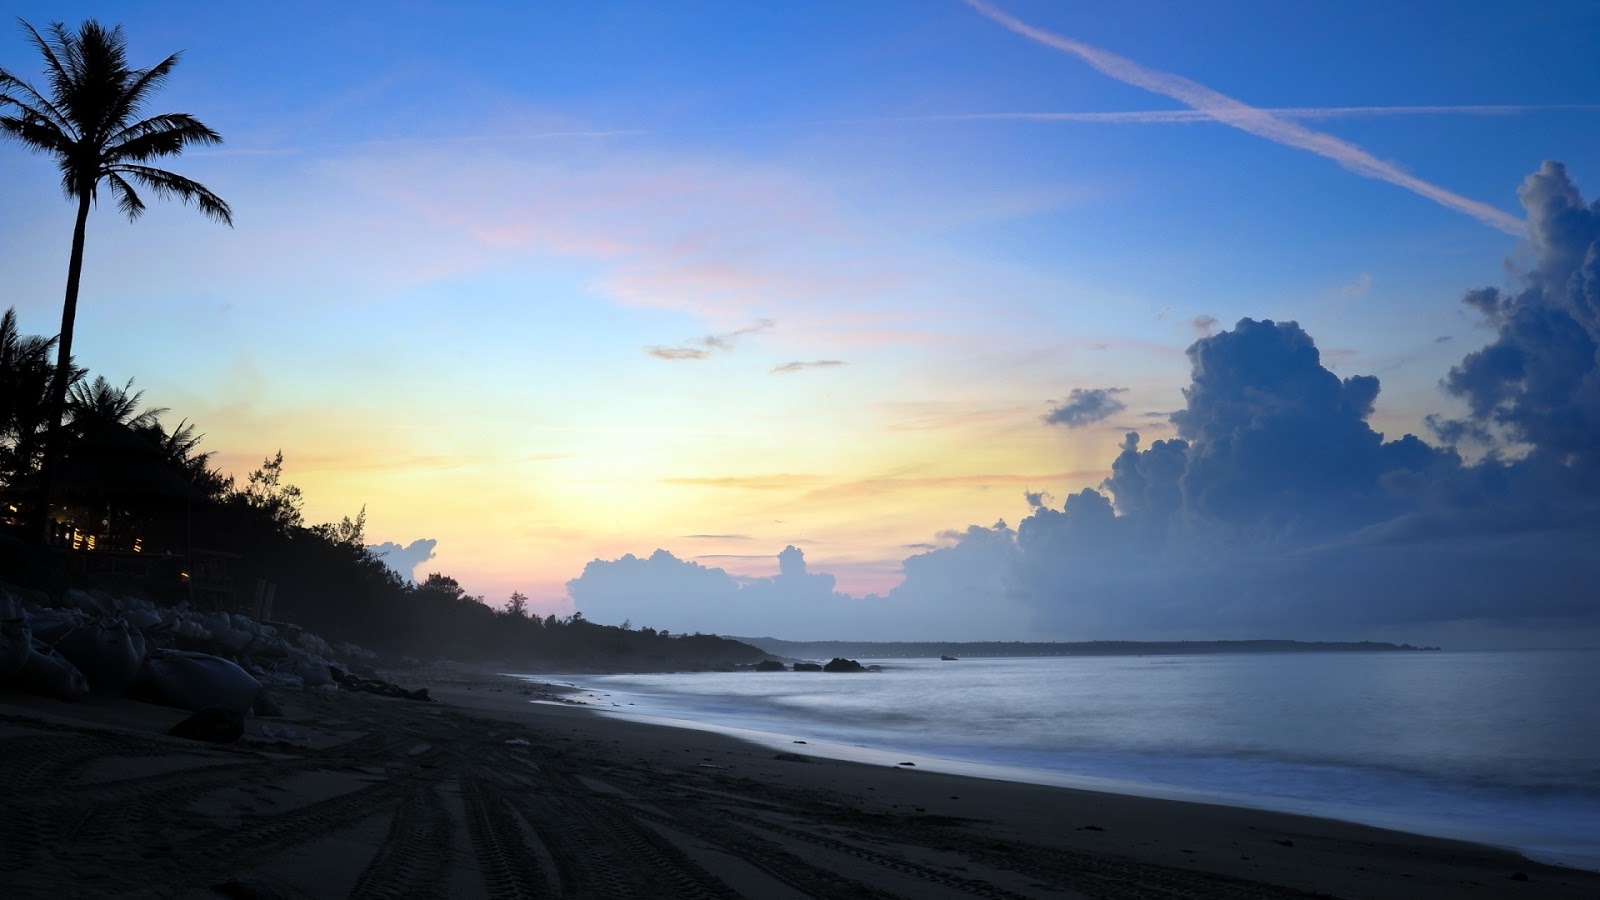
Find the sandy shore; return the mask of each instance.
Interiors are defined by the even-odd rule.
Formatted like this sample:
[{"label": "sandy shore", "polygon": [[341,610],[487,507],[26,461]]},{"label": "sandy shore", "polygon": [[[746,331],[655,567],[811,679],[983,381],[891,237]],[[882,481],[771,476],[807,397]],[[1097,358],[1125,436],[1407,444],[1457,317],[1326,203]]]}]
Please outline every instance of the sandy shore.
[{"label": "sandy shore", "polygon": [[[245,742],[219,747],[165,736],[184,713],[118,699],[65,704],[0,693],[0,897],[68,897],[790,897],[1600,898],[1600,874],[1542,866],[1510,852],[1325,820],[1224,807],[1017,784],[811,757],[801,743],[783,752],[710,733],[615,720],[572,706],[527,702],[557,696],[494,676],[435,670],[400,674],[405,687],[427,686],[443,702],[428,704],[375,696],[314,691],[280,696],[285,718],[252,720]],[[287,741],[261,737],[261,725]]]}]

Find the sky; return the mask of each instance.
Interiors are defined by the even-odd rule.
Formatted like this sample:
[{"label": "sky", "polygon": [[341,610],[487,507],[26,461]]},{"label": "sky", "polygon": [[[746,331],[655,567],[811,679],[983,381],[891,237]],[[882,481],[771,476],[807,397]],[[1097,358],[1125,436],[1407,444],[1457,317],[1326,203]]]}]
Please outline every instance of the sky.
[{"label": "sky", "polygon": [[[882,0],[842,3],[343,4],[21,3],[6,10],[36,25],[94,17],[122,25],[137,66],[183,50],[178,71],[146,112],[193,112],[226,140],[167,162],[233,205],[233,229],[169,203],[128,224],[108,201],[91,218],[74,353],[84,365],[197,425],[217,465],[241,478],[280,448],[311,523],[367,512],[367,534],[406,575],[445,572],[494,605],[521,590],[537,611],[666,628],[794,638],[1016,639],[1326,637],[1501,647],[1600,642],[1593,447],[1600,446],[1596,248],[1600,217],[1600,9],[1590,2],[1343,4]],[[72,216],[49,161],[0,143],[0,296],[31,334],[57,330]],[[0,67],[36,79],[40,65],[19,29],[0,28]]]}]

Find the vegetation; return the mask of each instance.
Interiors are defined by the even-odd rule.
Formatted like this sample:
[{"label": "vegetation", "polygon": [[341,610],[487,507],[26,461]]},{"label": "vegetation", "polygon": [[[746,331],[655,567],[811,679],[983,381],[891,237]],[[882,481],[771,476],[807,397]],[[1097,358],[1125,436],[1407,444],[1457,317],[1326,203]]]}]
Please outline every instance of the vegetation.
[{"label": "vegetation", "polygon": [[[21,23],[44,64],[45,90],[0,67],[0,135],[56,159],[63,191],[77,206],[59,336],[49,338],[21,335],[14,309],[0,317],[0,495],[4,500],[0,569],[14,585],[57,593],[72,585],[143,591],[157,601],[252,613],[397,654],[497,660],[564,668],[682,668],[749,663],[763,656],[757,649],[711,636],[687,636],[595,625],[576,614],[564,619],[530,615],[527,598],[516,592],[503,613],[465,592],[455,580],[436,572],[416,587],[407,583],[364,545],[365,509],[341,522],[306,526],[301,490],[287,480],[281,449],[247,477],[242,487],[212,468],[191,422],[164,427],[165,409],[144,408],[131,379],[120,385],[74,366],[72,350],[88,215],[104,185],[130,220],[146,209],[138,189],[193,205],[209,218],[232,225],[232,210],[220,197],[196,181],[149,164],[195,145],[218,145],[222,137],[187,112],[142,117],[144,107],[177,67],[178,53],[144,70],[129,67],[122,31],[89,19],[74,32],[55,22],[44,33]],[[29,515],[39,522],[38,541],[27,541],[22,524]]]},{"label": "vegetation", "polygon": [[231,226],[233,216],[228,205],[203,184],[148,164],[152,160],[180,154],[187,146],[220,144],[221,136],[188,113],[167,113],[139,119],[146,102],[164,84],[179,61],[175,53],[148,69],[129,68],[121,27],[107,28],[93,19],[85,21],[74,34],[59,23],[50,24],[47,38],[26,22],[21,23],[45,63],[47,93],[0,67],[0,136],[12,137],[31,150],[53,156],[60,170],[62,190],[77,206],[51,392],[41,466],[42,495],[46,498],[40,518],[48,517],[48,500],[63,442],[61,430],[71,375],[73,339],[88,216],[102,184],[107,185],[130,220],[137,219],[146,207],[135,186],[142,187],[156,196],[195,204],[204,215]]},{"label": "vegetation", "polygon": [[[289,481],[284,453],[277,451],[239,483],[212,468],[191,422],[165,427],[166,409],[146,407],[132,380],[121,384],[74,369],[63,431],[66,446],[52,514],[64,535],[56,546],[41,550],[24,541],[15,517],[3,543],[6,577],[24,587],[58,592],[70,586],[141,592],[160,602],[263,613],[268,592],[272,597],[270,618],[395,655],[505,662],[530,668],[651,670],[724,667],[755,662],[764,655],[753,647],[710,635],[684,635],[591,623],[577,613],[565,618],[532,615],[526,595],[513,592],[504,610],[496,610],[445,574],[432,573],[419,585],[409,585],[365,545],[366,509],[337,523],[305,524],[302,491]],[[19,334],[14,310],[0,316],[0,495],[20,507],[36,494],[52,340]],[[205,559],[217,567],[208,574],[197,570]]]}]

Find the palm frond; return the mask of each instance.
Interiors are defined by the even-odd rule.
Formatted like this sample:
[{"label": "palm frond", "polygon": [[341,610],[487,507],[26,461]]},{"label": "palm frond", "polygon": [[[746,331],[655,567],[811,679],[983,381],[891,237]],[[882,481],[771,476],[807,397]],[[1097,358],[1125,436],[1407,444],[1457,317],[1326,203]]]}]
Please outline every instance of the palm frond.
[{"label": "palm frond", "polygon": [[153,67],[129,73],[134,76],[130,82],[125,83],[114,109],[113,120],[118,123],[124,122],[136,115],[143,106],[148,96],[160,87],[167,79],[179,60],[181,53],[174,53]]},{"label": "palm frond", "polygon": [[205,186],[191,179],[168,171],[146,166],[129,164],[113,164],[104,170],[107,175],[127,175],[161,197],[177,199],[186,204],[193,203],[202,214],[228,225],[232,225],[231,209],[228,204]]},{"label": "palm frond", "polygon": [[[57,56],[56,47],[42,36],[29,22],[18,20],[30,36],[30,40],[47,64],[47,72],[56,98],[64,98],[70,93],[72,82],[70,73]],[[68,39],[63,23],[53,21],[47,28],[55,37],[58,45],[65,45]]]},{"label": "palm frond", "polygon": [[176,155],[188,144],[200,144],[213,145],[222,143],[221,136],[189,114],[175,113],[155,116],[130,125],[111,137],[105,150],[105,158],[115,161],[142,161],[161,156]]},{"label": "palm frond", "polygon": [[0,134],[14,138],[32,151],[59,154],[70,152],[73,145],[71,137],[29,108],[24,108],[23,116],[0,115]]},{"label": "palm frond", "polygon": [[26,115],[43,119],[67,135],[74,135],[75,131],[71,122],[50,100],[42,95],[31,84],[0,68],[0,107],[10,104],[15,106]]},{"label": "palm frond", "polygon": [[141,216],[146,207],[131,184],[116,173],[110,173],[106,177],[117,200],[118,209],[131,221],[135,220]]}]

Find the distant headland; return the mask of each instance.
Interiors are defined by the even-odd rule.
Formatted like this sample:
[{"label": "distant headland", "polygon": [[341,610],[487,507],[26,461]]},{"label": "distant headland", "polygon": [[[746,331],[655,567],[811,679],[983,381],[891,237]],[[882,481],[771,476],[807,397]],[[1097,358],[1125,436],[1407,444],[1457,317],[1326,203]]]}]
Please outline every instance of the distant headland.
[{"label": "distant headland", "polygon": [[931,642],[789,641],[766,637],[735,637],[737,641],[754,646],[769,654],[797,658],[851,657],[884,658],[942,658],[1168,655],[1198,655],[1270,653],[1437,651],[1439,647],[1369,641],[1342,642],[1275,640],[1034,642]]}]

